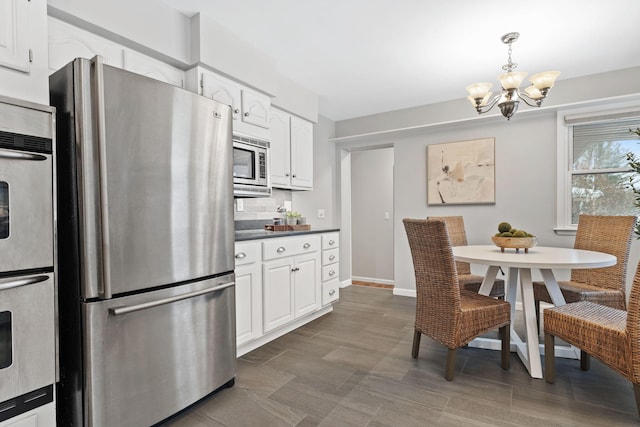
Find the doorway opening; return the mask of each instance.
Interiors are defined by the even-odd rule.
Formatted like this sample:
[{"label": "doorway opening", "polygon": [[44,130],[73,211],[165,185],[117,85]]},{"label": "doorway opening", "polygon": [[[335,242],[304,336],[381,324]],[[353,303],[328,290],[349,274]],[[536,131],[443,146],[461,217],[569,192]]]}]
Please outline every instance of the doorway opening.
[{"label": "doorway opening", "polygon": [[342,224],[348,224],[350,240],[350,275],[352,284],[382,288],[393,289],[394,283],[394,201],[393,189],[394,183],[394,148],[388,146],[366,147],[342,151],[341,184]]}]

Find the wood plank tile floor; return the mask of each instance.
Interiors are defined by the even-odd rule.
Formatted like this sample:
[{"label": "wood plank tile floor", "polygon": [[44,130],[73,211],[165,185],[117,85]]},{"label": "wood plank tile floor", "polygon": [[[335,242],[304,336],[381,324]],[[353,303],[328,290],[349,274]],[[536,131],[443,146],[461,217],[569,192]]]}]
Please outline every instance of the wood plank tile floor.
[{"label": "wood plank tile floor", "polygon": [[609,426],[639,425],[631,383],[593,358],[590,372],[582,372],[576,360],[556,359],[556,384],[546,384],[544,380],[532,379],[516,355],[512,353],[511,370],[503,371],[499,365],[499,351],[465,348],[458,351],[456,377],[450,383],[443,378],[446,349],[423,336],[418,360],[410,358],[415,302],[413,298],[394,296],[390,290],[358,286],[340,289],[340,301],[334,305],[334,311],[238,359],[236,384],[204,399],[161,426],[166,427],[260,426]]}]

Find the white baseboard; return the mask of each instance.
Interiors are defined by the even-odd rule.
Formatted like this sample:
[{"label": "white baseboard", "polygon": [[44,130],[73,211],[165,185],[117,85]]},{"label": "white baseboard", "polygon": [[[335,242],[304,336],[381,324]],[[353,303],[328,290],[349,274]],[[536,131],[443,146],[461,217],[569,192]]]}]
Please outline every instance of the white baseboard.
[{"label": "white baseboard", "polygon": [[359,276],[352,276],[352,281],[359,281],[368,282],[387,285],[394,285],[394,280],[383,279],[367,277]]},{"label": "white baseboard", "polygon": [[341,282],[339,286],[341,287],[339,288],[345,288],[352,285],[352,281],[353,280],[349,279]]},{"label": "white baseboard", "polygon": [[416,298],[416,290],[405,289],[401,289],[394,287],[393,291],[393,295],[396,295],[410,297]]}]

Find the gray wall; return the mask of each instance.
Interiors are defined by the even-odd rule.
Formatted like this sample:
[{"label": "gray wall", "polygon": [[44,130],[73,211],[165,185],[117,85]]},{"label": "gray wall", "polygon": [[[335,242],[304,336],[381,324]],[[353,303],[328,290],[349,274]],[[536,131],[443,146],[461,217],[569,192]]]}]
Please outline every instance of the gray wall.
[{"label": "gray wall", "polygon": [[[466,100],[455,101],[344,121],[336,123],[336,138],[332,139],[340,151],[369,146],[394,145],[394,214],[394,266],[395,294],[415,295],[413,268],[402,220],[407,217],[423,217],[431,215],[463,215],[469,242],[473,244],[490,244],[490,236],[494,234],[498,223],[505,220],[538,236],[540,245],[571,247],[575,237],[558,235],[553,231],[556,224],[556,177],[557,135],[556,114],[558,110],[590,105],[597,105],[619,100],[637,99],[640,105],[640,67],[584,78],[559,82],[550,95],[550,106],[542,109],[523,108],[509,121],[497,115],[477,116]],[[496,157],[496,204],[489,205],[426,206],[426,146],[432,144],[481,138],[495,137]],[[629,267],[628,280],[629,286],[639,258],[638,241],[634,241]],[[352,235],[348,224],[342,223],[346,238]],[[558,272],[558,278],[568,278],[568,272]],[[602,99],[591,98],[594,90]],[[343,186],[336,191],[349,191]],[[484,270],[474,268],[479,274]]]},{"label": "gray wall", "polygon": [[390,147],[359,151],[352,151],[351,156],[351,167],[352,245],[352,279],[387,284],[393,284],[394,276],[394,266],[393,243],[394,239],[393,220],[394,203],[393,196],[393,181],[394,149]]}]

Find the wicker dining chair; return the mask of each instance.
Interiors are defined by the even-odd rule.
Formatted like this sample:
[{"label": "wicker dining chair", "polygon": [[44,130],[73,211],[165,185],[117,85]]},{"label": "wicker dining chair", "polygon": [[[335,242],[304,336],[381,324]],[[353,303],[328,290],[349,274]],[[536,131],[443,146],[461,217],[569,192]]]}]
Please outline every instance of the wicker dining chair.
[{"label": "wicker dining chair", "polygon": [[[572,269],[570,281],[559,281],[558,284],[567,303],[582,301],[589,301],[622,310],[626,310],[626,278],[627,266],[634,227],[637,219],[635,216],[606,216],[580,215],[575,239],[574,248],[602,252],[616,256],[618,262],[613,266],[596,269]],[[543,282],[533,282],[536,315],[539,328],[540,301],[553,303]]]},{"label": "wicker dining chair", "polygon": [[456,350],[465,345],[474,338],[492,329],[499,328],[502,341],[501,365],[504,370],[509,369],[510,347],[510,306],[508,302],[485,296],[460,288],[456,272],[456,267],[446,226],[443,221],[422,219],[403,219],[413,260],[416,284],[416,313],[412,357],[418,357],[421,334],[425,334],[448,348],[448,352],[445,371],[445,379],[452,380],[454,376]]},{"label": "wicker dining chair", "polygon": [[[545,381],[552,384],[555,380],[554,346],[556,337],[581,349],[581,353],[586,353],[598,359],[631,381],[633,386],[638,413],[640,416],[640,264],[638,264],[629,297],[628,310],[623,310],[587,301],[581,301],[544,310],[545,350]],[[581,360],[581,369],[588,370],[588,366],[584,366],[584,360]]]},{"label": "wicker dining chair", "polygon": [[[447,227],[451,244],[451,246],[468,246],[463,216],[443,216],[441,217],[428,217],[428,219],[435,219],[444,221]],[[477,293],[481,286],[484,277],[479,275],[472,274],[470,264],[466,262],[456,261],[459,282],[462,287],[467,290],[472,291]],[[496,278],[489,296],[504,299],[505,295],[505,284],[503,279]]]}]

